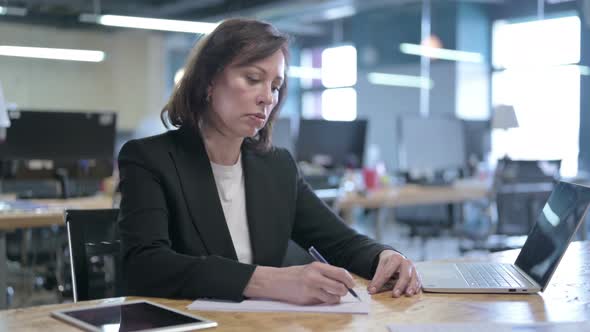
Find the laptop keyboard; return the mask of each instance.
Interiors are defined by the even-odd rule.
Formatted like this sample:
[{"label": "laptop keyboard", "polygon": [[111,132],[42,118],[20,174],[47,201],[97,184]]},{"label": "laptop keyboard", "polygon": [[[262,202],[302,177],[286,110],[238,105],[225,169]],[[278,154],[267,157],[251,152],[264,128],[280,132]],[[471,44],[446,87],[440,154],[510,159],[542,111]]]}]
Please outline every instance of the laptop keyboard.
[{"label": "laptop keyboard", "polygon": [[480,263],[469,263],[465,264],[457,263],[456,266],[463,277],[471,287],[480,288],[528,288],[533,286],[530,282],[519,273],[513,266],[508,264]]}]

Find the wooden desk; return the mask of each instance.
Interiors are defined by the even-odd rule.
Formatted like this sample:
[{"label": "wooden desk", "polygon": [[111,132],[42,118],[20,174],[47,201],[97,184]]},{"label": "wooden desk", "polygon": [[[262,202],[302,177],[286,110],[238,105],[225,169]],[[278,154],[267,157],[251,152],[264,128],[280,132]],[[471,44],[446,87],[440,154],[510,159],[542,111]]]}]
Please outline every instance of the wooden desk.
[{"label": "wooden desk", "polygon": [[64,212],[65,208],[90,209],[112,208],[112,197],[106,196],[77,198],[62,200],[58,199],[44,200],[35,200],[31,202],[42,204],[47,207],[34,212],[12,211],[4,211],[0,212],[0,309],[6,308],[6,297],[4,296],[6,288],[6,245],[5,232],[20,228],[24,228],[47,227],[53,225],[60,225],[64,223]]},{"label": "wooden desk", "polygon": [[[497,295],[475,294],[435,294],[423,293],[411,298],[392,299],[388,292],[374,296],[370,314],[366,315],[337,314],[281,313],[233,313],[189,311],[184,308],[192,301],[182,300],[150,299],[156,302],[181,310],[197,314],[219,322],[219,327],[210,331],[386,331],[386,324],[398,322],[414,323],[435,322],[508,322],[515,323],[576,321],[587,320],[590,316],[590,286],[590,242],[575,242],[570,247],[553,278],[551,284],[543,294],[515,294]],[[53,310],[104,302],[104,300],[84,302],[77,304],[66,304],[11,310],[0,312],[0,330],[15,331],[77,331],[48,315]],[[518,251],[490,255],[492,260],[513,262]],[[357,285],[367,285],[366,280],[357,279]],[[125,297],[108,301],[125,301]]]},{"label": "wooden desk", "polygon": [[89,197],[66,199],[52,199],[32,200],[32,202],[48,207],[34,212],[12,211],[6,211],[0,212],[0,231],[13,230],[19,228],[26,228],[45,227],[57,224],[64,224],[64,218],[63,213],[66,208],[79,209],[95,209],[112,208],[112,197],[108,196],[96,196],[94,197]]},{"label": "wooden desk", "polygon": [[334,205],[334,209],[343,215],[348,224],[352,223],[350,211],[353,207],[370,208],[375,208],[379,209],[379,213],[377,217],[376,240],[381,242],[381,230],[384,223],[384,218],[383,208],[389,208],[405,206],[425,205],[434,204],[445,204],[462,203],[468,201],[487,198],[490,193],[490,184],[484,181],[469,179],[467,180],[460,180],[451,185],[445,186],[427,186],[410,184],[396,187],[382,188],[362,195],[358,193],[349,193],[337,199]]}]

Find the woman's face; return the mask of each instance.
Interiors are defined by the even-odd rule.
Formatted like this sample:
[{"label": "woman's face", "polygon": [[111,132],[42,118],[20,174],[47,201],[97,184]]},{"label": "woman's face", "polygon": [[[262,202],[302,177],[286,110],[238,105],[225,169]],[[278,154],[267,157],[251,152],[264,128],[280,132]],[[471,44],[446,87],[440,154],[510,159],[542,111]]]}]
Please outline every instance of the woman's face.
[{"label": "woman's face", "polygon": [[207,125],[211,125],[224,136],[235,138],[253,137],[266,123],[272,111],[278,102],[279,90],[284,81],[285,61],[283,51],[279,50],[269,57],[247,65],[238,66],[233,62],[215,77],[208,91],[210,98],[209,103],[210,107],[207,119]]}]

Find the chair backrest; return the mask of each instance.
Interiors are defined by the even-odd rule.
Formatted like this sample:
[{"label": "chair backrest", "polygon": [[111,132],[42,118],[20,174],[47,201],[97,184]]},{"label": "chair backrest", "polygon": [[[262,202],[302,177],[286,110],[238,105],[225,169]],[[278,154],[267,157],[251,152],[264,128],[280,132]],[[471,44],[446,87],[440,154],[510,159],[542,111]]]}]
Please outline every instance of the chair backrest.
[{"label": "chair backrest", "polygon": [[496,233],[508,235],[527,235],[532,227],[551,193],[559,176],[560,160],[537,161],[533,160],[513,160],[505,159],[499,161],[495,177],[494,190],[498,216],[498,223]]},{"label": "chair backrest", "polygon": [[117,222],[119,209],[100,209],[98,210],[65,210],[65,217],[66,226],[68,235],[73,294],[75,302],[100,298],[122,296],[122,284],[120,248],[120,237]]}]

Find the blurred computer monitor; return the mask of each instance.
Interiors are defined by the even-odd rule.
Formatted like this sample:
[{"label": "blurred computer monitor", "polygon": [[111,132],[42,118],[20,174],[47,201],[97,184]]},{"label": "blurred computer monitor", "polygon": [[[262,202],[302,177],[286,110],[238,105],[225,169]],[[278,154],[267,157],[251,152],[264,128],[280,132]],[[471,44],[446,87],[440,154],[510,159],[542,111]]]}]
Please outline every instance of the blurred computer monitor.
[{"label": "blurred computer monitor", "polygon": [[362,119],[353,121],[338,121],[316,120],[303,119],[300,123],[296,147],[297,160],[318,164],[331,168],[361,168],[363,162],[367,125],[367,120]]},{"label": "blurred computer monitor", "polygon": [[114,152],[116,125],[116,114],[112,112],[68,112],[17,110],[8,112],[11,123],[10,127],[6,130],[5,140],[0,141],[0,157],[2,177],[6,179],[36,179],[60,176],[65,176],[69,178],[104,178],[112,175],[114,163]]},{"label": "blurred computer monitor", "polygon": [[272,145],[278,147],[285,148],[293,155],[295,151],[295,142],[292,129],[291,124],[290,118],[278,118],[273,122],[272,137]]},{"label": "blurred computer monitor", "polygon": [[398,123],[398,136],[399,170],[406,172],[433,172],[456,169],[461,169],[466,165],[465,146],[465,135],[461,121],[453,117],[433,116],[428,117],[412,116],[404,116],[399,118]]},{"label": "blurred computer monitor", "polygon": [[96,112],[92,113],[80,112],[63,112],[18,110],[8,112],[11,124],[7,130],[5,140],[0,143],[0,159],[26,159],[67,160],[92,159],[112,159],[114,155],[115,134],[116,126],[116,114],[111,112]]}]

